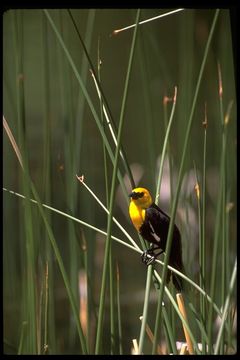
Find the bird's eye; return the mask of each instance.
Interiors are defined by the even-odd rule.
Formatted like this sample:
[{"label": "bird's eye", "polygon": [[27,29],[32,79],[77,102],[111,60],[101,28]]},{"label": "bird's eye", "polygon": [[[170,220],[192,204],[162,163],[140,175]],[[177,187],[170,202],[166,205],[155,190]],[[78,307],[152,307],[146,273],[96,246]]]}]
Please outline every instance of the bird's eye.
[{"label": "bird's eye", "polygon": [[129,195],[132,199],[136,200],[141,198],[146,194],[143,192],[133,192]]}]

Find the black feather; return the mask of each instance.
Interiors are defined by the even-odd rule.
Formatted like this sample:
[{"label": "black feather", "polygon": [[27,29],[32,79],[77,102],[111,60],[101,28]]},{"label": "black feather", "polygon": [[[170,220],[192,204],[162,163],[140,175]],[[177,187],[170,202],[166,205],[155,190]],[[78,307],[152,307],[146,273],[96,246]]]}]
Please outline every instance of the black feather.
[{"label": "black feather", "polygon": [[[146,209],[146,213],[144,222],[140,228],[140,234],[149,242],[158,246],[154,249],[160,249],[165,251],[170,221],[170,217],[164,212],[155,204],[153,203],[150,207]],[[169,259],[169,265],[173,267],[182,272],[184,272],[184,269],[182,261],[182,253],[181,236],[178,227],[174,223],[173,235],[171,249]],[[178,276],[174,273],[168,270],[167,277],[167,283],[169,282],[172,274],[172,279],[175,286],[178,291],[183,290],[182,278]],[[155,237],[153,234],[153,228],[154,229]],[[159,241],[155,239],[158,237]]]}]

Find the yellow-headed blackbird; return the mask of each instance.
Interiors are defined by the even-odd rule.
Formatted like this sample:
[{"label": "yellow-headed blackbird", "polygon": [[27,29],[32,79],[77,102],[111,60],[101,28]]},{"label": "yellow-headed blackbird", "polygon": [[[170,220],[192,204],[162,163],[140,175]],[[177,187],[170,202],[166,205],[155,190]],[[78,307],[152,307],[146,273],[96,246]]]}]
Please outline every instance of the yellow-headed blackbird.
[{"label": "yellow-headed blackbird", "polygon": [[[136,229],[144,239],[153,244],[156,245],[144,252],[142,259],[148,265],[153,262],[158,255],[165,251],[170,219],[168,215],[164,212],[154,203],[148,190],[141,187],[139,187],[132,190],[132,192],[129,196],[131,199],[129,207],[129,213],[133,224]],[[181,236],[178,227],[174,224],[172,243],[169,259],[169,265],[182,272],[184,269],[182,261],[182,257]],[[174,273],[169,270],[168,269],[166,282],[169,282],[171,275],[173,283],[178,291],[183,290],[182,279]],[[161,250],[160,252],[154,253],[155,250]],[[147,254],[151,255],[150,260]]]}]

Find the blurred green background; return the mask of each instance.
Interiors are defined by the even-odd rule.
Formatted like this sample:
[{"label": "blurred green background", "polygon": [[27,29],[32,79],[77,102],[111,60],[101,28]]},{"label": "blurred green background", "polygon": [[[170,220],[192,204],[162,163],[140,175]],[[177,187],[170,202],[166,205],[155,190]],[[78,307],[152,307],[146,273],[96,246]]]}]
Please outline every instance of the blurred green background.
[{"label": "blurred green background", "polygon": [[[19,90],[23,97],[21,105],[24,110],[22,121],[30,175],[43,202],[106,231],[107,215],[75,177],[84,174],[86,183],[106,205],[106,196],[102,139],[75,75],[42,9],[26,10],[8,10],[3,16],[3,113],[19,145]],[[186,9],[181,12],[139,26],[127,100],[122,142],[137,185],[146,186],[155,195],[158,170],[166,129],[163,100],[165,96],[173,97],[175,85],[178,89],[176,109],[169,144],[173,186],[176,182],[186,129],[202,59],[215,9]],[[223,91],[223,108],[225,114],[232,99],[233,105],[228,126],[227,153],[227,201],[234,204],[229,221],[229,267],[232,268],[236,254],[236,101],[232,41],[229,10],[221,9],[205,67],[193,121],[176,221],[181,231],[183,240],[183,259],[187,273],[194,281],[198,282],[198,223],[194,162],[201,178],[202,174],[205,103],[208,117],[206,174],[207,178],[206,199],[207,206],[206,237],[207,248],[206,265],[209,272],[211,268],[212,249],[219,184],[219,172],[222,134],[218,90],[218,62],[221,68]],[[73,9],[72,14],[88,50],[93,65],[97,70],[98,50],[101,58],[101,84],[116,125],[119,119],[133,30],[129,29],[117,35],[112,35],[113,31],[134,23],[136,14],[135,9]],[[28,281],[26,261],[26,227],[24,221],[25,201],[4,191],[3,196],[3,309],[5,353],[16,353],[19,346],[22,330],[22,323],[27,320],[26,285]],[[44,282],[45,262],[49,261],[51,288],[49,294],[49,353],[79,353],[79,342],[66,291],[43,224],[36,206],[31,205],[34,240],[35,291],[37,302],[41,299],[41,290]],[[91,279],[92,306],[91,321],[94,333],[94,310],[98,305],[105,237],[46,210],[77,300],[79,271],[83,266],[83,238],[87,245],[88,268]],[[113,261],[118,263],[120,276],[120,300],[122,315],[123,353],[131,353],[132,338],[138,338],[143,304],[146,272],[139,255],[113,241]],[[96,110],[100,114],[99,100],[84,52],[67,11],[54,9],[49,12],[84,82]],[[3,186],[24,195],[22,171],[7,137],[3,132]],[[118,186],[114,211],[114,215],[138,243],[138,237],[128,217],[128,206]],[[171,208],[168,160],[165,164],[159,205],[169,214]],[[153,17],[172,9],[141,9],[141,20]],[[107,297],[106,302],[104,351],[108,354],[109,314]],[[150,308],[149,325],[154,324],[156,297],[153,289]],[[108,158],[109,190],[112,171],[111,162]],[[113,234],[123,239],[123,234],[114,226]],[[127,190],[131,190],[129,180],[125,174]],[[167,107],[169,119],[172,102]],[[107,131],[113,150],[114,145]],[[26,325],[26,334],[31,330]]]}]

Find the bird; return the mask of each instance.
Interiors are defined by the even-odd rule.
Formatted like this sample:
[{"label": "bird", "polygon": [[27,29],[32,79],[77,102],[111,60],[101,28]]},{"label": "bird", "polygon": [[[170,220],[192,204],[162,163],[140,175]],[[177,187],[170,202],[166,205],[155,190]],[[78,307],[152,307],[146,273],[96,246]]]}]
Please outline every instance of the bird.
[{"label": "bird", "polygon": [[[143,252],[142,257],[143,262],[149,265],[153,263],[157,257],[166,250],[166,245],[170,221],[170,217],[155,204],[149,191],[146,188],[138,187],[133,189],[129,196],[130,197],[129,212],[130,217],[133,224],[138,233],[146,240],[153,245],[147,250]],[[184,272],[184,268],[182,258],[182,253],[181,234],[176,224],[174,224],[172,241],[169,259],[169,265],[182,272]],[[180,293],[183,289],[182,278],[168,269],[167,274],[166,283],[168,284],[171,277],[176,290]],[[155,253],[156,249],[160,252]],[[151,255],[150,259],[148,255]]]}]

